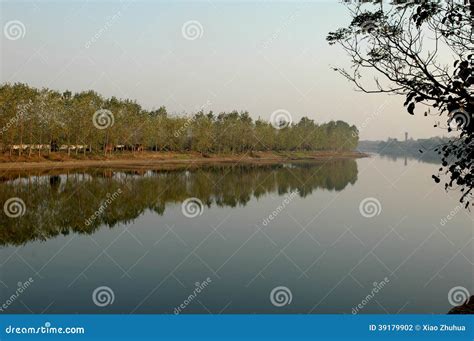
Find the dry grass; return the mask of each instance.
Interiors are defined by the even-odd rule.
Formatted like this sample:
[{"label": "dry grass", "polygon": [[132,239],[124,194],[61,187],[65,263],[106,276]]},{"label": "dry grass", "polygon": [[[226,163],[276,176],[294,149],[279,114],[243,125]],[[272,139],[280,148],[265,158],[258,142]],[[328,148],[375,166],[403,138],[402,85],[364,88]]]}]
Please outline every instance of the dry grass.
[{"label": "dry grass", "polygon": [[353,158],[366,157],[366,154],[355,152],[329,152],[325,151],[319,152],[252,152],[245,154],[208,154],[204,155],[194,152],[183,153],[169,152],[150,152],[146,151],[137,153],[127,152],[115,153],[107,156],[96,154],[74,154],[68,155],[67,153],[57,152],[42,155],[34,154],[30,156],[26,155],[19,156],[17,155],[11,156],[7,154],[0,155],[0,169],[20,169],[61,168],[110,167],[131,167],[135,166],[142,167],[150,166],[154,167],[168,165],[185,164],[190,162],[199,164],[212,163],[227,163],[231,162],[252,163],[271,163],[292,161],[299,160],[317,160],[329,158]]}]

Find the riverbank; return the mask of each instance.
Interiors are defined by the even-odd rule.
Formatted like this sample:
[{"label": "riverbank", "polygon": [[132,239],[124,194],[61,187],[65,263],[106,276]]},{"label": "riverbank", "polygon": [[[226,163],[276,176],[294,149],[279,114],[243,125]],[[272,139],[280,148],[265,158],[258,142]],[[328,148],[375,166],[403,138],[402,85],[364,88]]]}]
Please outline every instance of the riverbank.
[{"label": "riverbank", "polygon": [[106,157],[97,155],[93,156],[87,155],[68,155],[65,153],[52,153],[48,156],[3,156],[0,160],[0,171],[17,170],[42,169],[107,168],[139,168],[162,169],[173,168],[177,166],[183,166],[208,164],[237,163],[271,164],[287,162],[336,159],[347,158],[358,158],[367,157],[370,155],[354,151],[342,152],[317,151],[319,152],[256,152],[241,154],[218,154],[202,155],[198,153],[149,152],[133,153],[117,153]]}]

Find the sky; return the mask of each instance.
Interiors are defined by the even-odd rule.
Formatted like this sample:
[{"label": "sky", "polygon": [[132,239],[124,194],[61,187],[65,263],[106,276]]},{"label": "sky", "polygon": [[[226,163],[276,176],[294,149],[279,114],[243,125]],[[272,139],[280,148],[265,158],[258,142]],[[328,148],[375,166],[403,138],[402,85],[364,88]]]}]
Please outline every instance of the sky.
[{"label": "sky", "polygon": [[[76,92],[92,89],[106,97],[130,98],[135,100],[148,110],[164,105],[173,114],[195,113],[201,109],[217,112],[236,110],[249,111],[252,117],[269,120],[273,111],[287,110],[295,123],[304,115],[320,123],[332,120],[343,120],[358,127],[361,139],[384,140],[388,137],[403,138],[406,131],[410,137],[421,138],[442,135],[446,132],[433,127],[435,119],[421,114],[410,116],[402,106],[403,98],[377,94],[365,94],[355,91],[354,86],[330,67],[350,67],[349,60],[340,47],[328,45],[325,39],[328,32],[346,25],[350,19],[347,8],[337,1],[232,1],[228,0],[176,1],[37,1],[0,1],[0,23],[3,31],[0,40],[0,82],[22,82],[38,88],[46,87],[61,91],[69,90]],[[5,28],[13,22],[17,24],[21,34],[10,40]]]}]

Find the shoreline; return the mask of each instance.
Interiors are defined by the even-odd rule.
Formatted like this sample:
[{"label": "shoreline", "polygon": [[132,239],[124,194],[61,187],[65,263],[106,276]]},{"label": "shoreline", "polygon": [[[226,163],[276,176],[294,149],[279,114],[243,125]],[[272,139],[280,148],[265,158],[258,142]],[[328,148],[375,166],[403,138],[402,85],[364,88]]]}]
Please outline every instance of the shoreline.
[{"label": "shoreline", "polygon": [[319,161],[331,159],[345,159],[370,157],[369,154],[353,151],[348,152],[255,152],[250,155],[246,154],[222,155],[216,154],[207,156],[203,156],[197,153],[189,153],[185,154],[164,152],[148,152],[132,154],[116,154],[109,157],[95,158],[75,158],[64,155],[55,155],[50,159],[34,157],[30,159],[26,158],[15,157],[7,161],[0,161],[0,171],[14,171],[54,169],[80,169],[89,168],[146,169],[166,169],[192,165],[194,166],[218,164],[275,164],[287,162],[310,161]]}]

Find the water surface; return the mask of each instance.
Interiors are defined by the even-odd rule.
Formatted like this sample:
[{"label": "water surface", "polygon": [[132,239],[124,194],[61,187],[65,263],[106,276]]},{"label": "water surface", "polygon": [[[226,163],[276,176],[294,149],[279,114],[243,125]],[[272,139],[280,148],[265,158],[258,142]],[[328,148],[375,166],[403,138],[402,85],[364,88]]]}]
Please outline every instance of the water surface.
[{"label": "water surface", "polygon": [[[26,208],[23,217],[11,218],[2,213],[0,217],[0,292],[4,302],[16,291],[18,284],[32,278],[34,282],[3,311],[10,313],[172,313],[182,304],[181,313],[353,313],[356,306],[362,304],[359,313],[446,313],[451,307],[448,301],[448,291],[457,285],[473,289],[472,214],[459,209],[458,193],[445,191],[429,178],[438,166],[411,160],[373,158],[275,165],[207,166],[192,170],[152,171],[93,170],[45,175],[3,174],[0,190],[1,203],[13,197],[22,198]],[[270,292],[281,285],[291,291],[292,301],[280,307],[271,303]],[[92,298],[95,289],[103,286],[110,288],[114,297],[113,304],[97,306]],[[372,218],[360,213],[360,203],[367,198],[375,198],[380,204]],[[190,198],[199,199],[203,205],[201,211],[183,211],[182,203]],[[196,283],[209,283],[190,301],[188,296],[195,293]],[[367,301],[367,296],[382,282],[387,283]]]}]

